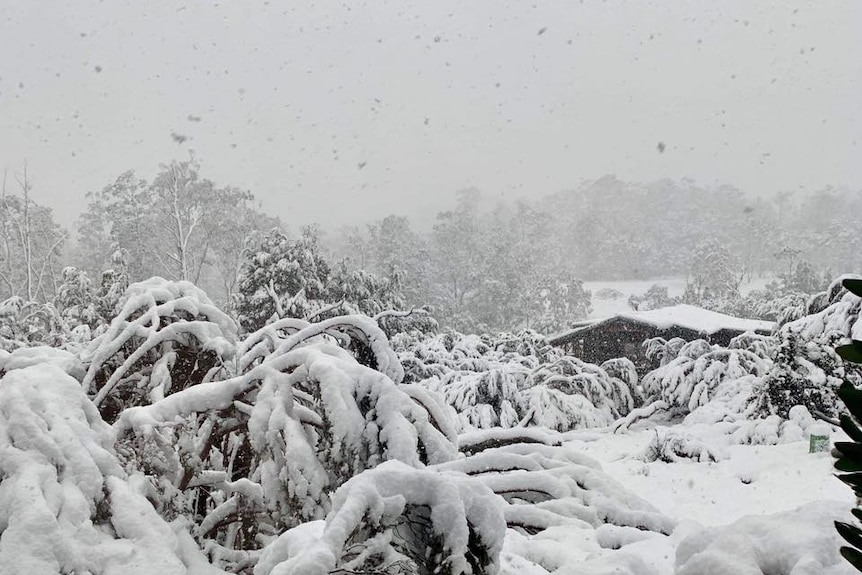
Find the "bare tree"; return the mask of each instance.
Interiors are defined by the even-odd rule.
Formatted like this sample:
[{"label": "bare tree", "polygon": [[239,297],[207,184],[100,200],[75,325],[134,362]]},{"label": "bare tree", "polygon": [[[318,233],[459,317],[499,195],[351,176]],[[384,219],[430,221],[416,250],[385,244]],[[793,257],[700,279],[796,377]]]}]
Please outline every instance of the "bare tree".
[{"label": "bare tree", "polygon": [[67,235],[54,221],[50,209],[38,205],[31,199],[32,183],[25,163],[20,175],[15,177],[20,189],[20,194],[10,194],[7,188],[8,174],[4,171],[0,196],[0,257],[2,261],[0,268],[0,280],[7,296],[19,296],[31,301],[52,301],[56,285],[54,274],[57,270],[56,261]]}]

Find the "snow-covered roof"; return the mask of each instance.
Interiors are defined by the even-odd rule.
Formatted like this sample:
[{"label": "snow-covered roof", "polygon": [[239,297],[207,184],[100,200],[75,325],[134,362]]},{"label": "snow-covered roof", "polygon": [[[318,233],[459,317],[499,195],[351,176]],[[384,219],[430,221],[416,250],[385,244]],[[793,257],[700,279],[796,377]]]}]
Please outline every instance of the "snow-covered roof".
[{"label": "snow-covered roof", "polygon": [[673,306],[647,311],[636,311],[624,312],[610,318],[595,321],[585,325],[577,326],[573,329],[548,339],[552,342],[595,327],[613,320],[622,319],[645,325],[649,325],[661,330],[677,327],[691,330],[708,335],[724,330],[743,332],[749,331],[760,332],[771,332],[774,326],[773,322],[740,318],[723,314],[686,304]]}]

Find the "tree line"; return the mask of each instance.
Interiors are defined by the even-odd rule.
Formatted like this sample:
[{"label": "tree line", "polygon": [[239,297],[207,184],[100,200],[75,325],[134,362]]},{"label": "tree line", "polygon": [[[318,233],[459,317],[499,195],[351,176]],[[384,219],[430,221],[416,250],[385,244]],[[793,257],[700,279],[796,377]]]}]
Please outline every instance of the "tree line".
[{"label": "tree line", "polygon": [[[195,161],[165,163],[150,182],[129,171],[87,196],[88,204],[71,234],[56,223],[50,210],[35,202],[32,182],[26,170],[4,175],[0,208],[0,296],[46,303],[66,302],[84,284],[106,293],[115,284],[157,276],[196,283],[233,312],[251,330],[275,315],[302,317],[333,305],[333,313],[351,311],[373,314],[388,308],[430,308],[441,325],[471,333],[529,328],[546,333],[562,330],[590,313],[590,297],[582,281],[686,276],[689,280],[684,300],[739,315],[758,315],[758,302],[740,300],[739,287],[744,280],[762,276],[781,276],[784,295],[817,292],[826,276],[862,268],[862,235],[849,220],[862,211],[862,191],[826,189],[817,192],[751,196],[729,186],[705,187],[688,180],[635,184],[607,176],[534,201],[497,202],[475,190],[460,191],[453,206],[436,214],[431,230],[418,229],[407,217],[391,214],[372,222],[325,231],[318,226],[303,226],[266,214],[251,190],[219,185],[202,176]],[[642,309],[675,302],[660,290],[653,290],[629,303]]]}]

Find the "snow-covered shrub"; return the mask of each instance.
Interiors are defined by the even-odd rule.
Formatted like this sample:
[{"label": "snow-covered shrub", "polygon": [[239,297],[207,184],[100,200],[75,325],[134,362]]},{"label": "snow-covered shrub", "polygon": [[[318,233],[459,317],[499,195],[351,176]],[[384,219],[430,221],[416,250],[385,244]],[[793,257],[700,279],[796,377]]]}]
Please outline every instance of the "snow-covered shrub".
[{"label": "snow-covered shrub", "polygon": [[798,405],[791,409],[787,420],[775,415],[770,415],[764,418],[740,419],[736,428],[732,434],[732,442],[740,444],[763,445],[772,445],[803,440],[807,438],[813,419],[804,406]]},{"label": "snow-covered shrub", "polygon": [[181,521],[168,523],[157,514],[147,499],[147,484],[140,475],[126,476],[113,450],[114,434],[85,395],[79,383],[54,365],[42,364],[8,372],[0,382],[0,551],[0,573],[74,573],[143,575],[156,572],[166,575],[183,575],[195,566],[204,572],[206,562]]},{"label": "snow-covered shrub", "polygon": [[0,348],[9,351],[22,347],[37,345],[46,345],[54,347],[60,347],[71,337],[71,333],[63,318],[53,304],[27,301],[17,295],[0,302]]},{"label": "snow-covered shrub", "polygon": [[606,524],[631,527],[668,534],[673,528],[674,522],[658,512],[648,503],[630,493],[603,472],[597,462],[571,446],[561,445],[561,438],[553,432],[544,431],[522,438],[505,436],[508,430],[485,430],[471,433],[464,443],[471,446],[468,457],[437,465],[434,468],[461,472],[477,479],[490,488],[507,502],[504,512],[508,526],[524,533],[535,533],[559,525],[577,525],[585,529],[594,529]]},{"label": "snow-covered shrub", "polygon": [[106,420],[111,421],[126,407],[158,400],[168,394],[212,379],[235,351],[236,327],[233,321],[216,307],[203,292],[189,282],[171,282],[158,277],[132,284],[125,294],[120,314],[114,318],[106,332],[94,340],[81,357],[88,369],[83,384]]},{"label": "snow-covered shrub", "polygon": [[688,343],[684,339],[677,337],[666,340],[660,337],[656,337],[647,340],[642,344],[644,348],[646,357],[651,361],[658,361],[660,366],[664,366],[678,356],[682,347]]},{"label": "snow-covered shrub", "polygon": [[696,340],[683,345],[677,353],[677,357],[645,375],[642,382],[644,393],[653,400],[662,400],[671,408],[687,413],[707,403],[721,384],[748,376],[760,377],[766,374],[771,366],[771,360],[745,348],[755,336],[749,335],[743,340],[734,340],[728,348],[713,346],[702,340]]},{"label": "snow-covered shrub", "polygon": [[24,369],[32,366],[49,365],[57,367],[67,374],[79,381],[83,379],[85,370],[77,355],[66,350],[44,346],[24,347],[16,349],[10,353],[4,350],[0,350],[0,377],[10,371]]},{"label": "snow-covered shrub", "polygon": [[535,332],[526,331],[518,334],[502,334],[497,337],[466,335],[450,332],[429,337],[401,334],[392,340],[405,369],[407,381],[415,381],[440,394],[457,412],[462,429],[521,425],[544,426],[561,431],[583,427],[604,426],[633,409],[640,401],[635,368],[628,359],[616,359],[605,363],[607,369],[567,356],[558,348],[548,345],[545,339]]},{"label": "snow-covered shrub", "polygon": [[508,528],[504,557],[507,568],[504,573],[539,573],[562,572],[573,567],[580,573],[618,573],[628,575],[651,573],[637,558],[631,558],[625,548],[628,543],[648,539],[664,539],[674,528],[674,521],[658,512],[647,502],[633,495],[603,472],[599,464],[576,447],[563,444],[564,435],[537,428],[495,429],[472,432],[459,436],[459,444],[468,457],[437,465],[437,469],[463,473],[484,484],[504,501],[503,514]]},{"label": "snow-covered shrub", "polygon": [[[186,388],[149,405],[125,409],[115,426],[131,460],[151,462],[151,480],[165,495],[164,511],[202,516],[198,533],[213,560],[236,568],[255,563],[262,543],[304,522],[323,518],[331,507],[330,494],[349,479],[390,459],[418,468],[456,458],[455,434],[449,412],[425,390],[396,384],[404,374],[382,331],[370,317],[346,316],[308,325],[298,320],[276,322],[270,331],[255,332],[240,348],[242,354],[237,361],[238,375]],[[353,339],[363,344],[364,352],[351,351]]]},{"label": "snow-covered shrub", "polygon": [[773,365],[755,392],[753,399],[761,415],[776,414],[784,418],[794,405],[804,405],[811,411],[817,411],[833,417],[841,410],[835,394],[842,381],[848,381],[857,386],[862,385],[862,368],[844,362],[833,349],[850,338],[862,339],[862,322],[858,322],[862,299],[841,287],[844,276],[831,284],[825,295],[812,304],[813,310],[826,304],[822,310],[786,324],[778,331],[779,347]]},{"label": "snow-covered shrub", "polygon": [[255,575],[323,575],[338,573],[479,575],[496,573],[506,528],[502,501],[480,482],[460,473],[436,472],[412,467],[396,461],[390,461],[354,477],[334,493],[332,509],[325,521],[300,526],[288,531],[266,549],[255,570]]},{"label": "snow-covered shrub", "polygon": [[659,461],[670,463],[691,459],[701,462],[717,462],[724,458],[723,454],[707,445],[699,439],[688,434],[670,429],[665,430],[661,432],[657,429],[653,438],[640,457],[644,461],[648,462]]},{"label": "snow-covered shrub", "polygon": [[554,362],[544,364],[532,371],[532,385],[542,385],[572,394],[580,393],[586,396],[594,406],[610,413],[613,418],[623,415],[635,407],[640,399],[637,387],[637,374],[634,364],[626,358],[616,358],[605,362],[600,366],[581,361],[573,357],[563,357]]},{"label": "snow-covered shrub", "polygon": [[[654,338],[644,343],[649,358],[660,362],[659,367],[646,374],[641,382],[642,391],[645,397],[644,406],[633,410],[615,424],[615,430],[624,430],[637,420],[651,417],[657,413],[669,411],[676,415],[686,415],[705,410],[709,413],[697,413],[695,420],[712,419],[713,422],[735,417],[746,410],[752,386],[767,373],[772,364],[770,357],[774,344],[771,337],[748,333],[732,338],[727,349],[701,340],[686,342],[678,338],[667,341],[661,338]],[[720,400],[720,405],[706,409],[716,400]]]}]

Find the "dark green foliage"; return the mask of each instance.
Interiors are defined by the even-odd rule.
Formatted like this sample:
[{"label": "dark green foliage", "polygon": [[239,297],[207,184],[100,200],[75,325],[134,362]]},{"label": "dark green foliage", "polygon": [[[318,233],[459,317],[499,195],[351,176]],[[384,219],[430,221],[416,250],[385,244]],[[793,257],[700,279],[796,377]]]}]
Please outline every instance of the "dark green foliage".
[{"label": "dark green foliage", "polygon": [[324,299],[330,274],[329,266],[320,253],[317,230],[307,227],[298,240],[290,240],[280,231],[275,229],[266,234],[246,251],[238,282],[238,293],[234,295],[233,307],[243,329],[250,332],[259,329],[275,314],[281,317],[304,317],[317,309]]},{"label": "dark green foliage", "polygon": [[[835,446],[838,456],[835,466],[837,470],[845,473],[837,477],[850,485],[857,497],[862,499],[862,430],[857,422],[862,421],[862,392],[845,381],[838,391],[838,395],[851,415],[842,415],[840,420],[842,428],[852,440],[848,442],[836,442]],[[839,534],[851,547],[845,546],[840,549],[841,555],[859,571],[862,572],[862,529],[854,525],[836,521],[835,526]],[[837,347],[836,351],[846,362],[862,363],[862,341],[854,340],[850,344]],[[862,280],[854,279],[845,279],[842,283],[846,290],[862,298]],[[858,520],[862,515],[860,509],[854,509],[853,514]]]}]

